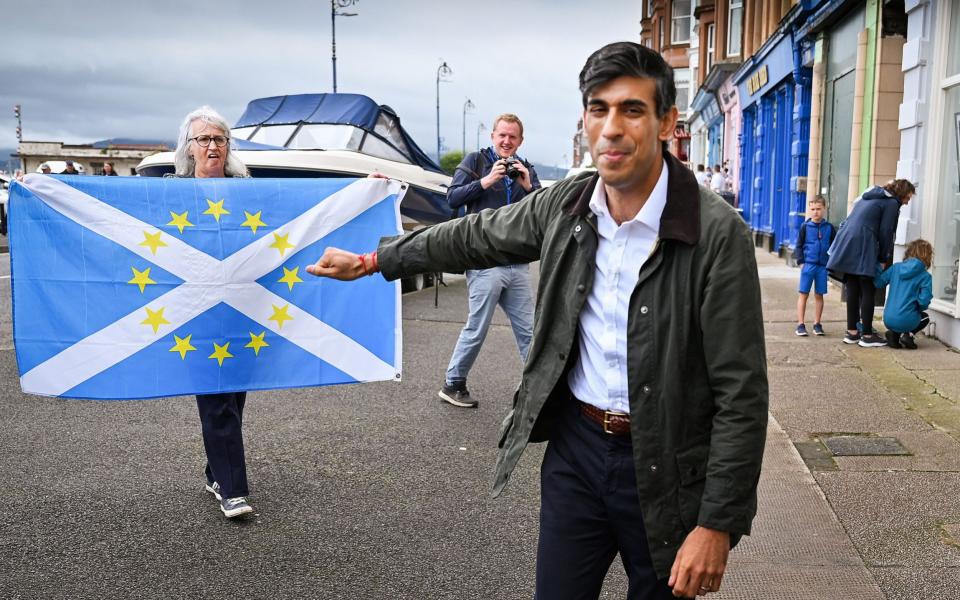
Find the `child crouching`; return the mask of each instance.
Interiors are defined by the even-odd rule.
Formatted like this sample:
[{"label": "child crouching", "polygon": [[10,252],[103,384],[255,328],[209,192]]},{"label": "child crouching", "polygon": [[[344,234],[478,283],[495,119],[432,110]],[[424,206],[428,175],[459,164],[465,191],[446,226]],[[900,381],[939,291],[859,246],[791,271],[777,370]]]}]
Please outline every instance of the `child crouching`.
[{"label": "child crouching", "polygon": [[930,322],[926,311],[932,298],[932,277],[928,271],[932,263],[933,251],[931,244],[923,239],[917,239],[907,245],[903,261],[895,264],[876,276],[874,283],[878,289],[890,284],[883,313],[883,321],[888,330],[885,335],[888,347],[899,348],[917,349],[914,334],[922,330]]}]

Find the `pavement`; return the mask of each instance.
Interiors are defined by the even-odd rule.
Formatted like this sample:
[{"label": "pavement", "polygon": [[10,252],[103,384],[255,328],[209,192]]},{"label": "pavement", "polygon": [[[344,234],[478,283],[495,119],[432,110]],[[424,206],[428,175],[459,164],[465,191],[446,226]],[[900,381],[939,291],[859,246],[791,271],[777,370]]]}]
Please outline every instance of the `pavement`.
[{"label": "pavement", "polygon": [[[470,379],[471,392],[482,401],[477,411],[442,405],[435,396],[467,310],[463,278],[449,276],[434,308],[434,289],[404,295],[404,373],[402,382],[252,393],[245,414],[245,435],[254,517],[238,522],[224,520],[203,487],[203,453],[195,404],[190,397],[126,402],[69,401],[28,396],[19,391],[10,322],[9,264],[0,260],[0,584],[2,599],[163,598],[506,598],[532,598],[539,501],[538,475],[543,445],[530,445],[503,496],[491,499],[497,425],[508,409],[521,370],[512,332],[499,311]],[[771,391],[770,421],[755,530],[734,551],[718,599],[960,599],[960,353],[923,337],[917,351],[842,345],[843,309],[836,289],[827,295],[824,338],[794,336],[797,271],[765,252],[757,252],[762,283]],[[627,584],[618,561],[614,561],[601,598],[625,598]]]}]

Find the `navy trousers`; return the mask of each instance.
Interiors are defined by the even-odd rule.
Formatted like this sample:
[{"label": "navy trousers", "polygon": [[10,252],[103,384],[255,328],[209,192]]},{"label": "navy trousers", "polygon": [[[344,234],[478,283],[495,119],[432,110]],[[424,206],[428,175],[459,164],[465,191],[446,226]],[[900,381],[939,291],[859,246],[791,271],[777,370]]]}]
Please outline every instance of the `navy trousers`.
[{"label": "navy trousers", "polygon": [[630,435],[614,436],[604,433],[601,426],[581,415],[578,402],[570,400],[546,449],[541,471],[541,498],[540,531],[537,560],[535,600],[595,600],[599,597],[605,576],[615,557],[619,553],[628,577],[628,600],[676,600],[665,579],[658,579],[652,564],[636,487],[636,480]]},{"label": "navy trousers", "polygon": [[242,415],[246,396],[245,392],[229,393],[201,395],[196,396],[207,460],[205,471],[208,483],[218,482],[221,489],[221,495],[227,499],[249,495],[246,471],[242,432]]}]

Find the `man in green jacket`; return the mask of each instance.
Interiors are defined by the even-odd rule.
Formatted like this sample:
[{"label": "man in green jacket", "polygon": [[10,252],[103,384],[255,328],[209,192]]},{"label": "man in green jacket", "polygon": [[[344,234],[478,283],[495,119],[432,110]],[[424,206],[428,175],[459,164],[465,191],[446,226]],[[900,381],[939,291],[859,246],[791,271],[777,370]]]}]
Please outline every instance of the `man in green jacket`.
[{"label": "man in green jacket", "polygon": [[379,270],[389,280],[422,272],[459,270],[540,260],[539,298],[533,339],[512,408],[501,429],[493,493],[500,494],[527,443],[549,441],[541,470],[541,510],[536,585],[536,599],[598,598],[607,569],[619,552],[628,574],[630,600],[698,596],[719,590],[730,548],[751,529],[765,438],[768,394],[759,284],[752,240],[742,219],[719,196],[699,187],[691,172],[664,150],[678,120],[672,70],[657,53],[635,43],[621,42],[602,47],[589,58],[580,75],[585,131],[599,172],[565,180],[529,196],[524,202],[477,214],[400,237],[383,239],[375,253],[359,255],[330,248],[308,272],[348,280]]}]

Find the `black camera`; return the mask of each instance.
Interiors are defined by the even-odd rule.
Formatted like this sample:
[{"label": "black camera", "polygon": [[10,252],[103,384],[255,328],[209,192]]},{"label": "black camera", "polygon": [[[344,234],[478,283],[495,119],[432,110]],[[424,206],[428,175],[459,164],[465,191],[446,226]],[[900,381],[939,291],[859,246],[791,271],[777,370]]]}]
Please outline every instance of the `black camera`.
[{"label": "black camera", "polygon": [[520,176],[521,172],[516,165],[520,162],[515,156],[510,156],[503,159],[504,163],[506,167],[506,175],[511,179],[515,179]]}]

